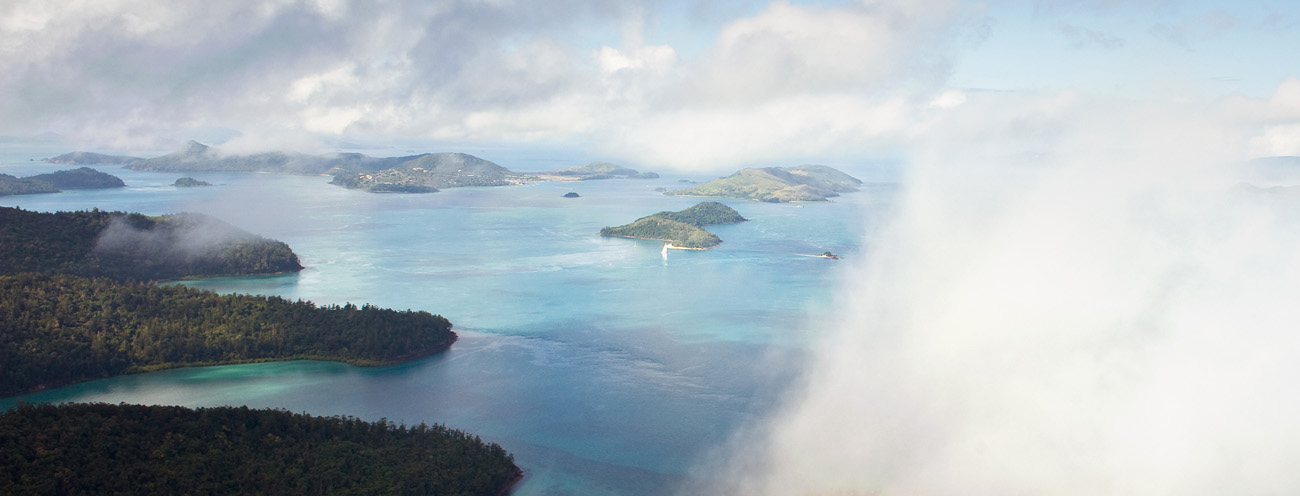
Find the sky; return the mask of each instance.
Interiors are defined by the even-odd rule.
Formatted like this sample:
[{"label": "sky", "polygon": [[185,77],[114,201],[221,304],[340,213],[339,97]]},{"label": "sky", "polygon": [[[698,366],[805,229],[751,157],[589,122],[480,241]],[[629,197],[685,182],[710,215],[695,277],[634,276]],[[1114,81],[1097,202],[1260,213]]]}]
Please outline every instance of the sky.
[{"label": "sky", "polygon": [[1197,104],[1231,122],[1243,142],[1241,156],[1300,154],[1294,46],[1300,46],[1300,8],[1291,2],[1113,1],[966,2],[957,0],[782,2],[647,0],[634,2],[477,0],[364,2],[344,0],[196,3],[129,0],[81,1],[15,0],[0,7],[0,135],[25,136],[55,132],[71,145],[116,150],[169,150],[188,139],[219,140],[232,150],[289,149],[319,151],[345,144],[421,143],[448,146],[565,147],[643,167],[720,171],[743,165],[814,161],[837,163],[906,157],[937,130],[969,125],[1008,105],[1022,112],[1054,112],[1061,105],[1093,106],[1093,101]]}]

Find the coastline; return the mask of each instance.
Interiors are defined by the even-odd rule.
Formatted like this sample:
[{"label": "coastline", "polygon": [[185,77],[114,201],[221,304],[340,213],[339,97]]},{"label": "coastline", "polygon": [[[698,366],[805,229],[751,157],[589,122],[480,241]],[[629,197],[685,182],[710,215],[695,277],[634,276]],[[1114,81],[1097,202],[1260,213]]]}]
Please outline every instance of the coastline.
[{"label": "coastline", "polygon": [[43,391],[82,383],[127,375],[156,372],[170,369],[208,367],[231,365],[308,360],[342,363],[353,367],[382,367],[402,364],[426,358],[448,351],[459,337],[453,334],[453,340],[447,346],[429,350],[423,350],[406,354],[391,360],[379,360],[309,355],[297,355],[282,357],[263,357],[223,361],[150,364],[141,366],[132,366],[122,373],[100,377],[93,377],[78,381],[41,384],[32,389],[7,396],[0,397],[2,399],[18,397]]},{"label": "coastline", "polygon": [[496,494],[496,496],[507,496],[512,493],[514,489],[526,476],[525,472],[516,464],[513,468],[512,476]]},{"label": "coastline", "polygon": [[626,239],[632,239],[663,242],[667,244],[669,249],[699,251],[704,251],[719,246],[715,245],[710,247],[682,247],[672,244],[673,240],[668,239],[627,236],[605,234],[601,234],[600,236],[607,237],[616,237]]}]

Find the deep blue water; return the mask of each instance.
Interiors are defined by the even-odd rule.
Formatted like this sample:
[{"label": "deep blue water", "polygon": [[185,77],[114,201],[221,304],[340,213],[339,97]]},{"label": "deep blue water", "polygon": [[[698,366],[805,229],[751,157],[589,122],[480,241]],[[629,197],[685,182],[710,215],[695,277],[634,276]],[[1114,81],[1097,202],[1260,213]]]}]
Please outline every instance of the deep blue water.
[{"label": "deep blue water", "polygon": [[[834,295],[853,261],[867,255],[859,242],[873,215],[890,200],[888,186],[845,195],[832,203],[792,205],[721,199],[752,221],[736,225],[711,227],[725,242],[714,250],[660,253],[661,243],[596,236],[602,226],[623,224],[660,210],[680,210],[701,200],[664,196],[653,189],[684,187],[677,179],[710,179],[669,174],[658,180],[613,180],[582,183],[543,183],[518,187],[453,189],[429,195],[371,194],[328,185],[329,177],[258,174],[189,174],[217,185],[210,188],[174,188],[168,185],[184,174],[136,172],[100,165],[129,184],[125,189],[0,197],[0,204],[44,212],[96,208],[158,214],[182,211],[209,213],[244,229],[289,243],[308,269],[293,275],[221,279],[185,283],[214,291],[281,295],[324,303],[354,302],[440,313],[452,321],[461,338],[448,353],[415,362],[384,368],[359,368],[335,363],[304,361],[182,369],[96,381],[25,396],[22,401],[93,401],[192,405],[244,405],[411,423],[442,423],[478,434],[507,448],[529,475],[514,494],[663,494],[694,477],[708,477],[715,450],[739,429],[768,415],[801,365],[805,350],[825,329],[835,312]],[[69,167],[27,161],[68,150],[0,149],[0,172],[23,176]],[[803,256],[825,251],[843,255],[841,262]],[[19,398],[0,399],[0,408],[12,407]],[[568,191],[581,193],[581,199],[561,198]]]}]

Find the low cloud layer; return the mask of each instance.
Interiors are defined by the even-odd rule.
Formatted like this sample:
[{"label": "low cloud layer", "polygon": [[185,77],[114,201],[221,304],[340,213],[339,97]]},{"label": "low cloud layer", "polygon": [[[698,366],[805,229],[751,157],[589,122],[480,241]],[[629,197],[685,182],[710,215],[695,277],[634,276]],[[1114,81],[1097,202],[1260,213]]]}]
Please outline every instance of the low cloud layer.
[{"label": "low cloud layer", "polygon": [[709,489],[734,494],[1027,495],[1290,494],[1300,490],[1300,480],[1291,468],[1300,460],[1300,433],[1293,420],[1300,410],[1291,379],[1300,374],[1300,310],[1292,303],[1300,294],[1300,195],[1266,194],[1239,186],[1244,137],[1201,105],[1139,105],[1083,95],[1046,96],[1035,103],[1012,106],[984,95],[1002,110],[978,109],[983,125],[934,128],[935,146],[913,160],[892,224],[868,240],[875,252],[842,292],[843,322],[819,347],[803,387],[791,391],[785,411],[736,442],[731,486]]},{"label": "low cloud layer", "polygon": [[[951,114],[934,112],[936,100],[951,107],[955,90],[1090,91],[1097,88],[1074,88],[1068,69],[1059,75],[1062,87],[952,88],[951,80],[981,81],[982,69],[963,60],[995,36],[1017,40],[1023,30],[1043,37],[994,44],[995,56],[975,59],[1006,65],[1013,74],[1048,59],[1093,63],[1088,53],[1103,52],[1119,57],[1159,57],[1160,63],[1193,67],[1224,59],[1213,52],[1197,59],[1203,40],[1242,43],[1243,33],[1286,33],[1298,22],[1293,13],[1265,8],[1224,9],[1163,2],[1144,4],[1039,2],[1026,22],[1014,5],[951,0],[806,3],[593,2],[586,0],[551,2],[452,0],[433,2],[364,2],[340,0],[160,4],[138,0],[64,1],[17,0],[0,7],[0,93],[11,96],[0,101],[0,134],[31,135],[53,130],[76,144],[122,149],[166,149],[214,130],[241,135],[234,148],[302,147],[349,140],[562,145],[645,166],[721,171],[741,165],[895,156],[922,144],[926,131]],[[1292,128],[1259,129],[1259,152],[1278,153],[1296,148]],[[1150,45],[1163,28],[1189,48],[1178,57],[1163,56]],[[1144,80],[1141,72],[1116,76],[1116,86]],[[1127,73],[1131,65],[1097,65]],[[1114,17],[1132,16],[1133,23],[1111,23]]]},{"label": "low cloud layer", "polygon": [[[147,147],[179,129],[232,128],[254,136],[394,137],[463,142],[564,142],[608,154],[685,167],[714,167],[820,153],[857,153],[893,139],[911,122],[910,109],[931,99],[951,70],[950,48],[956,43],[979,42],[979,10],[950,1],[849,3],[830,7],[776,3],[739,9],[731,16],[683,3],[665,6],[674,16],[639,5],[616,6],[578,0],[556,3],[459,1],[370,4],[348,1],[228,3],[206,6],[117,0],[105,2],[12,2],[0,8],[0,62],[13,69],[0,76],[0,92],[18,97],[0,101],[0,132],[20,135],[54,130],[76,141],[126,148]],[[656,24],[670,21],[703,31],[691,40],[655,38]]]}]

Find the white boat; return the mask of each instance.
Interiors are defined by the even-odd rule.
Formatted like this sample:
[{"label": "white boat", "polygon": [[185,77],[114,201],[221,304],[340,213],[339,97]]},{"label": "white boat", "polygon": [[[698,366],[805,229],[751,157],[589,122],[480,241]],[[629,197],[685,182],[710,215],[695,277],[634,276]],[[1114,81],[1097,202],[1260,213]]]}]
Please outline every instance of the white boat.
[{"label": "white boat", "polygon": [[670,244],[671,243],[665,243],[662,249],[661,250],[661,254],[665,255],[666,256],[668,252]]}]

